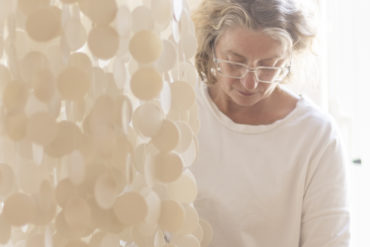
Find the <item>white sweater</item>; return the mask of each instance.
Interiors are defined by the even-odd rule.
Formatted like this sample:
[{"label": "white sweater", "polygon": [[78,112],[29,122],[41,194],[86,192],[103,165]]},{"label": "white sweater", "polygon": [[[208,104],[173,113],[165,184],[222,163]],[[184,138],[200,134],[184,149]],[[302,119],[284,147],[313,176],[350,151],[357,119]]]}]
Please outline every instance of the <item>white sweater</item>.
[{"label": "white sweater", "polygon": [[199,157],[191,169],[197,179],[199,194],[195,204],[201,217],[211,223],[214,231],[214,239],[209,247],[349,247],[349,215],[347,206],[345,164],[342,148],[338,135],[331,119],[302,96],[293,111],[284,118],[268,125],[251,125],[237,124],[222,113],[212,101],[205,87],[198,92],[199,115],[201,126],[199,134]]}]

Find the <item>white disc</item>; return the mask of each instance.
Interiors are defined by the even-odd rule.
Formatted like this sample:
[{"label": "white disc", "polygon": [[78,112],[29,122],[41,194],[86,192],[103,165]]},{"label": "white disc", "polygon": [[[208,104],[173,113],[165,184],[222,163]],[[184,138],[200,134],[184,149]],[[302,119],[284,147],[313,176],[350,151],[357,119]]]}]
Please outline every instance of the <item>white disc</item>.
[{"label": "white disc", "polygon": [[121,123],[124,133],[128,134],[128,131],[132,117],[133,112],[131,99],[125,95],[122,95],[117,98],[118,105],[120,109],[120,117]]},{"label": "white disc", "polygon": [[203,232],[203,237],[201,242],[201,246],[208,246],[211,242],[213,238],[213,230],[212,226],[208,222],[203,219],[200,219],[200,224],[202,228]]},{"label": "white disc", "polygon": [[154,18],[157,24],[164,28],[168,26],[172,18],[172,1],[170,0],[151,0],[151,8],[153,15]]},{"label": "white disc", "polygon": [[[120,169],[127,169],[128,163],[133,151],[133,148],[128,137],[129,136],[121,135],[117,137],[116,145],[113,149],[112,154],[112,162],[114,162],[115,166],[119,168]],[[128,183],[130,181],[124,181]]]},{"label": "white disc", "polygon": [[53,45],[49,46],[45,49],[45,55],[47,56],[50,63],[50,68],[55,76],[61,73],[65,68],[65,53],[64,55],[62,49],[60,49],[60,45],[58,43],[57,45]]},{"label": "white disc", "polygon": [[148,206],[143,196],[136,192],[125,192],[122,196],[118,197],[113,207],[114,212],[121,223],[128,225],[135,225],[143,222],[146,217],[148,213]]},{"label": "white disc", "polygon": [[24,162],[18,172],[19,185],[25,193],[34,194],[39,192],[40,191],[40,187],[45,177],[46,172],[42,170],[42,168],[31,162]]},{"label": "white disc", "polygon": [[107,233],[100,231],[96,231],[98,232],[95,232],[92,236],[89,241],[89,247],[101,247],[101,241],[105,235]]},{"label": "white disc", "polygon": [[9,165],[5,164],[0,164],[0,197],[1,199],[5,199],[12,191],[14,188],[15,182],[15,178],[14,173],[12,169]]},{"label": "white disc", "polygon": [[53,208],[55,203],[56,203],[55,194],[55,189],[51,182],[46,180],[45,180],[41,183],[39,191],[36,195],[36,202],[38,207],[42,210],[48,210],[51,208]]},{"label": "white disc", "polygon": [[46,7],[50,4],[50,0],[18,0],[18,7],[25,15],[29,15],[29,14],[42,7]]},{"label": "white disc", "polygon": [[4,52],[12,53],[11,52],[13,48],[15,52],[16,50],[16,56],[14,56],[18,61],[22,60],[25,55],[32,50],[35,50],[35,45],[33,44],[37,41],[33,41],[29,36],[26,31],[19,29],[14,32],[14,37],[8,37],[5,41],[5,48]]},{"label": "white disc", "polygon": [[185,81],[189,83],[193,87],[195,87],[196,83],[198,80],[198,75],[194,65],[189,62],[183,62],[178,65],[171,70],[171,73],[174,79],[174,80]]},{"label": "white disc", "polygon": [[164,120],[160,129],[158,132],[152,139],[153,144],[161,151],[163,152],[167,152],[172,150],[177,146],[180,139],[180,132],[178,128],[173,121],[169,120],[165,119],[167,120]]},{"label": "white disc", "polygon": [[106,246],[113,247],[120,247],[120,238],[118,234],[108,233],[106,233],[102,238],[100,243],[100,247]]},{"label": "white disc", "polygon": [[180,38],[180,45],[182,53],[185,54],[186,59],[191,59],[195,54],[197,50],[197,40],[194,34],[192,33],[188,33]]},{"label": "white disc", "polygon": [[154,247],[164,247],[168,246],[166,244],[166,238],[163,231],[159,230],[155,233],[154,240]]},{"label": "white disc", "polygon": [[148,30],[144,30],[136,33],[131,39],[129,45],[129,50],[133,57],[140,63],[149,63],[153,62],[159,58],[161,54],[162,50],[162,42],[160,38],[157,34],[152,31]]},{"label": "white disc", "polygon": [[200,127],[200,123],[198,115],[198,108],[197,104],[194,104],[191,108],[189,112],[189,118],[188,122],[192,129],[194,134],[197,135],[199,132]]},{"label": "white disc", "polygon": [[149,147],[148,148],[148,144],[144,143],[142,143],[137,146],[134,151],[134,162],[136,170],[142,174],[144,174],[145,171],[145,167],[147,164],[148,159],[151,154],[148,154],[147,151]]},{"label": "white disc", "polygon": [[26,243],[26,247],[45,247],[45,235],[41,233],[38,233],[34,234],[30,234],[27,236]]},{"label": "white disc", "polygon": [[[181,28],[180,33],[181,31],[181,39],[187,35],[190,34],[194,34],[195,32],[194,24],[192,21],[191,16],[189,11],[187,11],[181,16],[180,23],[178,24]],[[182,2],[181,0],[180,2]]]},{"label": "white disc", "polygon": [[10,240],[11,234],[11,226],[7,221],[3,215],[1,215],[0,218],[0,244],[4,245]]},{"label": "white disc", "polygon": [[88,244],[80,240],[71,240],[64,246],[67,247],[89,247]]},{"label": "white disc", "polygon": [[27,122],[27,136],[29,140],[43,146],[45,146],[49,144],[53,141],[57,134],[58,129],[57,125],[56,120],[53,116],[46,112],[37,112],[39,113],[35,113],[30,116]]},{"label": "white disc", "polygon": [[47,56],[46,56],[41,52],[35,51],[31,51],[26,54],[22,59],[20,63],[20,73],[23,81],[27,82],[34,77],[38,75],[39,72],[45,70],[49,68],[49,62]]},{"label": "white disc", "polygon": [[193,203],[196,198],[198,192],[197,187],[196,181],[194,175],[189,171],[191,170],[185,170],[177,180],[173,182],[168,184],[168,194],[171,199],[181,202],[186,203]]},{"label": "white disc", "polygon": [[86,173],[86,164],[84,158],[79,150],[74,150],[73,152],[65,157],[64,156],[64,160],[66,164],[63,166],[66,166],[68,178],[70,179],[73,184],[79,185],[83,183],[85,179]]},{"label": "white disc", "polygon": [[158,229],[158,220],[160,216],[161,201],[159,197],[155,192],[150,189],[143,189],[149,191],[144,194],[148,207],[148,214],[144,222],[136,226],[136,230],[140,235],[145,236],[153,236]]},{"label": "white disc", "polygon": [[82,134],[80,128],[74,123],[67,121],[62,121],[57,124],[58,129],[57,134],[54,140],[50,144],[45,147],[45,152],[51,156],[56,158],[61,157],[72,152],[72,151],[76,149],[80,146],[82,139]]},{"label": "white disc", "polygon": [[161,76],[154,68],[150,67],[143,67],[145,68],[141,68],[135,72],[132,76],[130,86],[131,84],[131,90],[134,95],[138,98],[142,100],[149,100],[153,99],[158,96],[162,88],[163,84]]},{"label": "white disc", "polygon": [[157,134],[157,133],[161,127],[162,124],[164,119],[164,114],[162,110],[159,105],[152,102],[148,102],[139,106],[134,112],[132,120],[133,125],[136,130],[143,135],[147,137],[152,137]]},{"label": "white disc", "polygon": [[82,70],[76,67],[69,66],[58,76],[57,85],[59,92],[63,99],[77,101],[82,100],[88,91],[91,83],[89,78],[87,74]]},{"label": "white disc", "polygon": [[107,167],[100,161],[96,160],[94,160],[90,163],[86,163],[85,177],[84,182],[79,186],[80,190],[83,193],[87,192],[91,193],[92,192],[93,194],[93,189],[97,179],[99,176],[107,171]]},{"label": "white disc", "polygon": [[43,69],[34,74],[31,78],[31,86],[33,89],[34,96],[40,101],[46,103],[50,103],[50,102],[55,95],[56,89],[56,84],[55,79],[53,74],[50,70],[46,69]]},{"label": "white disc", "polygon": [[59,206],[64,207],[66,203],[69,199],[70,197],[75,195],[77,191],[77,187],[68,179],[64,179],[58,183],[56,189],[55,188],[55,193],[56,199],[59,205]]},{"label": "white disc", "polygon": [[182,160],[178,154],[169,152],[171,153],[161,153],[159,154],[154,157],[152,171],[153,169],[153,176],[160,181],[164,183],[169,183],[174,181],[179,178],[182,172],[183,166]]},{"label": "white disc", "polygon": [[182,112],[188,110],[194,104],[195,100],[195,94],[194,90],[190,84],[186,82],[182,81],[176,81],[170,84],[171,94],[171,110],[173,111],[177,111]]},{"label": "white disc", "polygon": [[60,0],[65,4],[70,4],[78,2],[80,0]]},{"label": "white disc", "polygon": [[129,34],[131,30],[132,26],[132,17],[130,11],[128,7],[123,5],[118,10],[117,15],[115,20],[115,24],[117,32],[123,37],[127,37]]},{"label": "white disc", "polygon": [[144,6],[139,6],[133,10],[131,15],[132,17],[132,31],[135,32],[141,31],[144,30],[148,30],[152,29],[154,25],[154,21],[152,15],[152,13],[150,9]]},{"label": "white disc", "polygon": [[70,50],[74,51],[80,48],[86,43],[87,39],[87,33],[84,27],[81,22],[77,19],[70,19],[65,23],[64,30],[64,36]]},{"label": "white disc", "polygon": [[179,231],[182,227],[184,223],[185,219],[185,211],[182,205],[179,203],[175,201],[171,200],[163,200],[161,206],[161,213],[159,221],[159,224],[162,230],[171,232],[173,233]]},{"label": "white disc", "polygon": [[66,203],[64,210],[63,209],[65,219],[68,225],[73,228],[82,229],[90,226],[92,222],[91,223],[92,218],[91,211],[90,207],[88,203],[84,198],[76,196],[72,196],[74,197],[69,198],[67,202]]},{"label": "white disc", "polygon": [[177,238],[177,239],[174,240],[174,244],[178,247],[201,247],[200,242],[194,235],[188,234]]},{"label": "white disc", "polygon": [[2,98],[3,104],[8,111],[20,111],[25,105],[27,101],[28,93],[26,86],[22,83],[18,81],[11,81],[6,84],[6,85],[4,89],[3,96]]},{"label": "white disc", "polygon": [[26,30],[30,37],[36,41],[41,42],[46,42],[59,36],[61,31],[61,10],[56,7],[47,7],[36,10],[29,15],[26,22]]},{"label": "white disc", "polygon": [[15,141],[20,141],[26,136],[27,120],[25,113],[21,112],[20,113],[8,114],[5,118],[5,129],[8,135],[8,137]]},{"label": "white disc", "polygon": [[92,63],[89,57],[86,53],[80,52],[75,52],[69,56],[69,66],[74,67],[76,67],[82,70],[89,75],[91,74],[92,70]]},{"label": "white disc", "polygon": [[91,21],[97,24],[108,24],[113,21],[116,16],[117,12],[117,4],[115,0],[103,0],[105,1],[97,0],[78,0],[81,11],[91,19]]},{"label": "white disc", "polygon": [[178,145],[177,145],[175,150],[179,152],[183,152],[188,149],[193,139],[193,134],[192,130],[190,126],[187,122],[181,121],[177,121],[176,124],[180,131],[180,139]]},{"label": "white disc", "polygon": [[188,167],[192,166],[195,160],[197,159],[198,155],[198,150],[199,150],[197,138],[193,135],[192,141],[189,147],[183,152],[180,155],[184,162],[184,166],[187,167]]},{"label": "white disc", "polygon": [[175,44],[172,41],[168,40],[163,40],[163,50],[159,58],[156,62],[156,66],[160,72],[166,72],[171,69],[173,68],[177,61],[177,53]]},{"label": "white disc", "polygon": [[192,234],[197,237],[200,242],[202,243],[203,235],[204,235],[202,225],[201,227],[200,223],[198,223],[198,227],[197,225],[196,229]]},{"label": "white disc", "polygon": [[120,90],[124,89],[127,79],[127,72],[126,65],[127,61],[123,58],[118,55],[115,59],[114,64],[113,72],[115,81],[117,86]]},{"label": "white disc", "polygon": [[184,9],[184,4],[183,0],[176,0],[174,1],[173,2],[173,14],[176,21],[179,22],[182,16]]},{"label": "white disc", "polygon": [[[64,213],[62,210],[56,217],[54,223],[55,228],[57,233],[63,236],[64,238],[69,239],[78,239],[84,237],[86,237],[91,234],[94,229],[90,227],[83,228],[79,228],[77,227],[73,228],[66,222]],[[63,247],[65,247],[64,244]]]},{"label": "white disc", "polygon": [[33,224],[37,225],[41,225],[41,226],[49,224],[53,219],[54,218],[57,211],[57,206],[55,198],[55,193],[54,188],[49,181],[45,180],[41,183],[40,188],[38,193],[34,194],[34,198],[36,205],[35,216],[32,221]]},{"label": "white disc", "polygon": [[122,231],[126,226],[121,223],[117,218],[114,213],[113,209],[107,210],[102,209],[94,203],[91,204],[93,219],[93,226],[96,230],[96,228],[100,228],[102,232],[107,232],[118,233]]},{"label": "white disc", "polygon": [[38,112],[49,112],[49,106],[37,99],[36,96],[31,94],[28,99],[27,102],[27,103],[24,109],[24,113],[28,116]]},{"label": "white disc", "polygon": [[101,59],[106,60],[111,58],[115,55],[118,50],[119,46],[119,36],[116,30],[109,26],[108,26],[102,25],[104,26],[98,26],[92,29],[89,34],[88,37],[88,45],[91,52],[97,57]]},{"label": "white disc", "polygon": [[133,229],[135,228],[131,227],[127,227],[125,228],[124,228],[120,234],[121,240],[127,242],[134,242],[135,240],[133,234]]},{"label": "white disc", "polygon": [[4,56],[3,55],[4,47],[4,40],[1,36],[0,41],[0,57]]},{"label": "white disc", "polygon": [[118,196],[119,190],[119,186],[117,182],[115,177],[111,174],[107,173],[102,173],[97,179],[94,188],[94,193],[95,199],[97,203],[100,207],[104,209],[108,209],[112,208],[116,198]]},{"label": "white disc", "polygon": [[199,226],[199,215],[196,209],[192,206],[189,204],[185,203],[183,204],[185,211],[185,219],[183,227],[181,229],[178,234],[180,235],[191,234],[196,231],[198,226]]},{"label": "white disc", "polygon": [[137,61],[135,59],[131,59],[131,55],[127,65],[127,69],[130,75],[132,75],[139,69],[139,65]]},{"label": "white disc", "polygon": [[3,91],[6,84],[10,81],[11,81],[11,75],[8,67],[4,66],[5,65],[0,65],[0,80],[2,83],[0,85],[0,95],[3,95]]},{"label": "white disc", "polygon": [[132,231],[133,238],[133,242],[138,246],[148,246],[152,247],[153,246],[154,236],[152,235],[146,236],[148,235],[143,235],[135,229],[137,228],[135,226]]},{"label": "white disc", "polygon": [[59,232],[57,231],[52,237],[52,241],[53,247],[63,247],[68,243],[68,239]]},{"label": "white disc", "polygon": [[114,124],[118,117],[117,116],[118,112],[116,108],[116,103],[114,99],[110,96],[105,94],[100,96],[96,99],[94,104],[90,112],[88,121],[89,123],[88,129],[88,133],[93,134],[99,134],[103,132],[105,127],[110,127]]},{"label": "white disc", "polygon": [[22,226],[30,222],[34,216],[35,208],[35,204],[31,197],[23,193],[19,192],[18,192],[11,195],[6,199],[4,203],[3,214],[5,218],[11,225],[16,226]]}]

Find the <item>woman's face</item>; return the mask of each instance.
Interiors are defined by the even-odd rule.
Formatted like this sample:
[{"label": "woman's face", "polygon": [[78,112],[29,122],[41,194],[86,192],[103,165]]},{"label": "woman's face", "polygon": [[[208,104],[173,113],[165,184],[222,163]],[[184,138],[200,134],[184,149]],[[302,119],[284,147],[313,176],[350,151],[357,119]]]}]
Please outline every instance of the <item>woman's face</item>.
[{"label": "woman's face", "polygon": [[[241,27],[237,27],[226,31],[220,38],[217,43],[215,49],[215,58],[244,64],[252,69],[258,66],[278,67],[286,65],[287,59],[287,55],[284,46],[278,41],[261,31],[255,31]],[[257,82],[254,72],[248,72],[245,76],[240,79],[230,78],[217,72],[216,73],[217,82],[211,87],[211,95],[218,105],[225,110],[239,108],[245,109],[264,105],[277,87],[276,83],[271,84],[267,83]]]}]

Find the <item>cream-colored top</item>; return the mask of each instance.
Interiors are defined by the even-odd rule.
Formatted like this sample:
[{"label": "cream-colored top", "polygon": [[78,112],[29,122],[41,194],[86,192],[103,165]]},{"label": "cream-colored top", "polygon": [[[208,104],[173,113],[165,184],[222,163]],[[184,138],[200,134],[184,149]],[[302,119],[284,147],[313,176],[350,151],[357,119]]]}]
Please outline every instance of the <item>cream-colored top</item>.
[{"label": "cream-colored top", "polygon": [[220,111],[210,98],[205,87],[198,92],[199,117],[201,125],[199,136],[199,156],[192,168],[198,184],[199,194],[195,204],[202,218],[210,222],[214,230],[214,238],[210,247],[349,247],[349,216],[346,195],[345,161],[340,141],[330,117],[320,111],[304,97],[300,98],[294,110],[284,118],[268,125],[247,125],[235,123]]}]

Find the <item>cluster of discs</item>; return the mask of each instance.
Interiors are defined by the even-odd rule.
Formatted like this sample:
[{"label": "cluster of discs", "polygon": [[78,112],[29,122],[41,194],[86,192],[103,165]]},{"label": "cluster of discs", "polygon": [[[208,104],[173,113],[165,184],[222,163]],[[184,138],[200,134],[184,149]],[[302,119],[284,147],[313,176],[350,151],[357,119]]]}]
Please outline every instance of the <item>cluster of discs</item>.
[{"label": "cluster of discs", "polygon": [[199,128],[194,90],[196,71],[190,61],[196,50],[196,42],[193,28],[186,5],[182,0],[146,0],[140,1],[108,0],[19,0],[2,2],[0,16],[0,245],[36,247],[117,247],[121,246],[186,247],[207,246],[212,236],[212,231],[208,223],[201,219],[193,205],[197,192],[196,182],[189,168],[197,156],[197,145],[196,134]]}]

